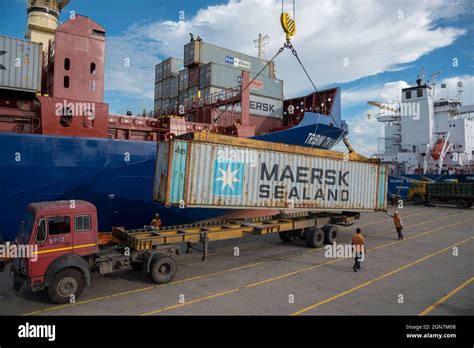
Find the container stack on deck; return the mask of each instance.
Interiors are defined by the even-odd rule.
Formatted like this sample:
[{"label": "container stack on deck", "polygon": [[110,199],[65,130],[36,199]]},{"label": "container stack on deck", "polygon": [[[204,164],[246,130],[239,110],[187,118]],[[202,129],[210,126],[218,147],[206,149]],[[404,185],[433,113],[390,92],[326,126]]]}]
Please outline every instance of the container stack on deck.
[{"label": "container stack on deck", "polygon": [[177,113],[178,103],[178,91],[180,70],[183,70],[183,60],[178,58],[170,57],[155,66],[155,88],[154,109],[157,114],[168,114]]},{"label": "container stack on deck", "polygon": [[[170,58],[156,65],[155,104],[155,112],[159,115],[176,113],[178,105],[189,106],[190,102],[212,95],[212,99],[225,99],[225,89],[240,87],[242,71],[248,71],[252,80],[268,62],[263,60],[196,40],[193,40],[184,46],[184,61],[174,58]],[[250,113],[253,117],[282,119],[283,114],[283,81],[275,78],[274,66],[272,62],[262,72],[250,86]],[[240,113],[240,108],[236,107],[233,112]],[[167,65],[172,67],[167,70]]]}]

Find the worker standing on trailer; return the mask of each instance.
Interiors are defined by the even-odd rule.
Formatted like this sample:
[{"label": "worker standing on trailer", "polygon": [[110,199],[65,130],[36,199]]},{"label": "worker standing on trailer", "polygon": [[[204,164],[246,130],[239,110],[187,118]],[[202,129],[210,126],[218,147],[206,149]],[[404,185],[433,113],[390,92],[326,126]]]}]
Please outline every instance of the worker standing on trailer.
[{"label": "worker standing on trailer", "polygon": [[150,225],[155,228],[159,229],[161,226],[161,221],[160,216],[159,214],[155,214],[153,220],[152,220]]},{"label": "worker standing on trailer", "polygon": [[402,220],[399,215],[398,211],[395,211],[393,215],[391,214],[387,211],[386,214],[392,218],[394,222],[395,227],[398,234],[398,240],[403,240],[403,233],[402,235],[403,224]]},{"label": "worker standing on trailer", "polygon": [[365,247],[365,240],[362,234],[361,235],[361,230],[362,229],[358,228],[356,229],[356,233],[352,238],[352,244],[355,257],[355,262],[353,268],[354,272],[356,272],[361,269],[361,260],[365,251],[364,249]]}]

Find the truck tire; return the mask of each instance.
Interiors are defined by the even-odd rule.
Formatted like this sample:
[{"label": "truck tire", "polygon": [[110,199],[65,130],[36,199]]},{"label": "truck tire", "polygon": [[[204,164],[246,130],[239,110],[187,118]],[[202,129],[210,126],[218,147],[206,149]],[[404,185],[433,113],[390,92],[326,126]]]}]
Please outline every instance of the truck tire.
[{"label": "truck tire", "polygon": [[333,244],[337,242],[337,240],[339,232],[338,227],[333,225],[326,225],[323,227],[324,235],[324,243],[327,244]]},{"label": "truck tire", "polygon": [[63,304],[71,302],[71,295],[74,295],[75,299],[79,298],[82,293],[84,289],[85,285],[84,277],[81,271],[71,268],[67,268],[56,273],[49,285],[47,290],[49,298],[52,302],[58,304]]},{"label": "truck tire", "polygon": [[414,205],[422,205],[424,204],[424,200],[422,196],[418,194],[416,194],[413,198]]},{"label": "truck tire", "polygon": [[176,261],[172,257],[168,256],[159,256],[155,257],[150,266],[149,276],[155,283],[160,284],[166,283],[172,280],[176,273],[177,267]]},{"label": "truck tire", "polygon": [[318,248],[324,245],[324,234],[323,230],[315,227],[310,227],[305,230],[305,241],[308,246],[312,248]]},{"label": "truck tire", "polygon": [[456,202],[456,204],[457,208],[461,209],[465,209],[469,208],[469,204],[466,200],[462,199],[458,199]]}]

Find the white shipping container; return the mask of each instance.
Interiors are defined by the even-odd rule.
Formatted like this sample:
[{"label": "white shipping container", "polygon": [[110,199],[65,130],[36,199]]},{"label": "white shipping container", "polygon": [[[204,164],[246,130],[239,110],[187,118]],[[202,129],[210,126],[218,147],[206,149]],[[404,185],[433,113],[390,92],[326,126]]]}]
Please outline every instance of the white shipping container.
[{"label": "white shipping container", "polygon": [[208,207],[250,209],[296,209],[332,211],[373,211],[386,209],[387,180],[388,176],[387,170],[375,160],[367,159],[357,155],[357,160],[344,153],[248,139],[244,139],[206,133],[195,133],[192,141],[174,139],[158,144],[157,158],[164,159],[157,162],[154,183],[154,200],[167,205],[179,205],[189,207]]},{"label": "white shipping container", "polygon": [[32,42],[15,38],[0,36],[0,69],[0,88],[17,90],[36,93],[41,91],[42,61],[42,44]]}]

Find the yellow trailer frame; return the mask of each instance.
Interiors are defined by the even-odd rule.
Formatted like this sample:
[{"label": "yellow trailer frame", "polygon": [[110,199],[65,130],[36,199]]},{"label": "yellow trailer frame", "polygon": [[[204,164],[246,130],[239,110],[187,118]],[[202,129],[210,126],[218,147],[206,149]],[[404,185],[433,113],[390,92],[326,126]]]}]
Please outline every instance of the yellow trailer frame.
[{"label": "yellow trailer frame", "polygon": [[322,213],[306,212],[287,215],[283,214],[269,217],[255,221],[241,220],[232,220],[221,222],[187,226],[178,226],[160,229],[149,226],[138,230],[127,230],[122,227],[115,227],[112,232],[113,237],[124,242],[132,248],[138,251],[152,250],[158,248],[170,246],[180,243],[187,243],[187,253],[196,244],[203,243],[203,260],[206,259],[208,252],[208,242],[275,233],[292,232],[302,237],[306,229],[324,225],[322,230],[331,224],[343,223],[347,224],[354,220],[359,218],[360,214],[352,212],[343,212],[339,214],[329,213]]}]

